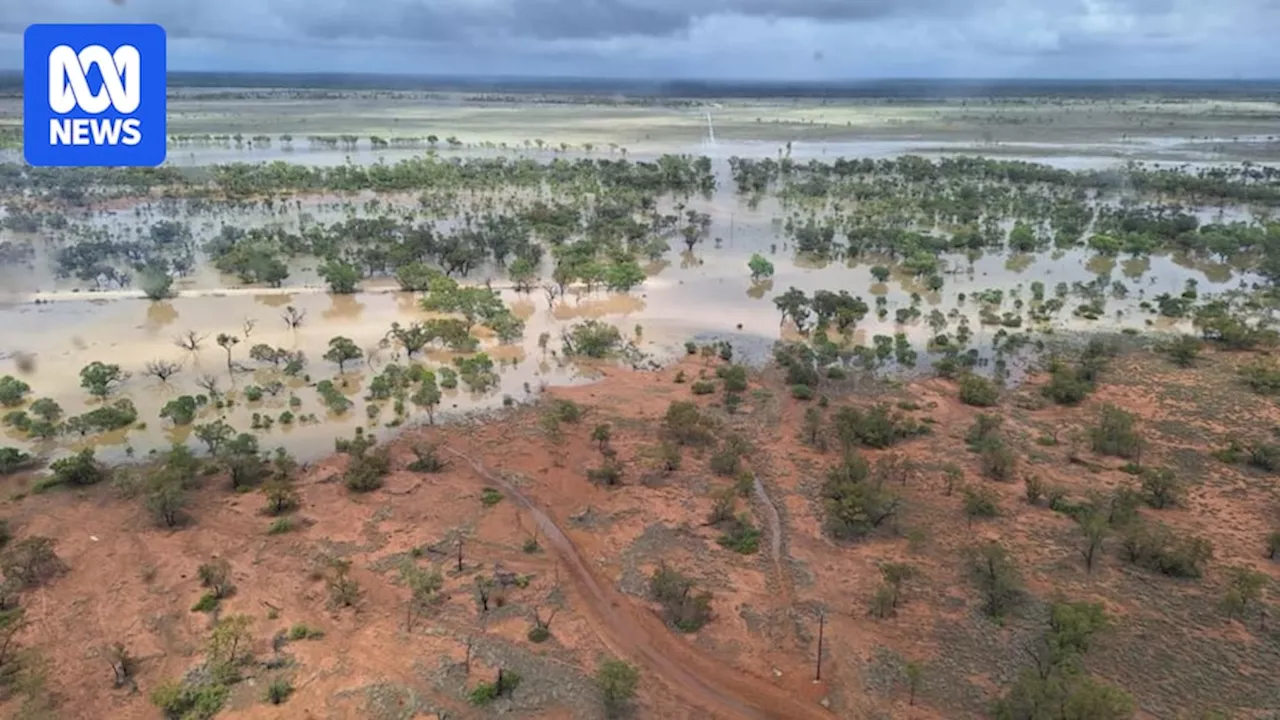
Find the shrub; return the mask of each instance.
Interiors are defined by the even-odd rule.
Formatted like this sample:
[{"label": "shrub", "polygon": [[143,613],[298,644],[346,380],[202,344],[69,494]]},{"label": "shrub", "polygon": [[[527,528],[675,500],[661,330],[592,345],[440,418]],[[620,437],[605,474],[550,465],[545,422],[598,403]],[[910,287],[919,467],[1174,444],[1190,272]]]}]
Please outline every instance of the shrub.
[{"label": "shrub", "polygon": [[588,479],[592,482],[607,486],[615,486],[620,484],[622,479],[623,473],[621,465],[615,460],[607,459],[597,468],[591,468],[587,470]]},{"label": "shrub", "polygon": [[1260,359],[1241,368],[1239,372],[1246,385],[1257,394],[1272,395],[1280,394],[1280,364],[1273,360]]},{"label": "shrub", "polygon": [[76,454],[53,462],[50,467],[53,473],[53,481],[57,484],[75,486],[83,486],[92,485],[107,479],[108,473],[106,469],[95,460],[93,449],[85,448]]},{"label": "shrub", "polygon": [[1212,543],[1202,538],[1175,532],[1163,523],[1151,523],[1136,521],[1128,526],[1122,538],[1124,553],[1130,562],[1173,577],[1195,578],[1201,575],[1204,563],[1213,557]]},{"label": "shrub", "polygon": [[448,462],[440,456],[437,444],[414,445],[412,451],[416,458],[407,466],[411,471],[426,473],[438,473],[447,468]]},{"label": "shrub", "polygon": [[680,631],[688,633],[695,632],[711,619],[711,607],[712,593],[705,591],[696,591],[694,582],[677,571],[663,563],[655,570],[650,579],[649,588],[650,596],[663,606],[667,621]]},{"label": "shrub", "polygon": [[724,534],[716,540],[722,546],[744,555],[753,554],[758,551],[761,532],[758,528],[754,526],[749,517],[744,513],[730,520]]},{"label": "shrub", "polygon": [[882,476],[878,474],[873,477],[865,460],[854,452],[845,456],[841,463],[828,471],[822,492],[826,531],[836,539],[853,540],[866,536],[897,515],[901,500],[885,488]]},{"label": "shrub", "polygon": [[610,660],[601,664],[595,676],[596,684],[600,691],[607,718],[616,718],[624,715],[629,708],[631,702],[634,697],[639,678],[638,671],[632,666],[619,660]]},{"label": "shrub", "polygon": [[522,679],[520,675],[514,672],[500,670],[497,679],[491,683],[480,683],[469,695],[470,702],[474,705],[481,706],[486,705],[499,697],[508,696],[518,687]]},{"label": "shrub", "polygon": [[602,358],[617,350],[623,343],[621,334],[616,326],[596,320],[587,320],[573,326],[562,334],[562,342],[565,355],[582,355],[594,358]]},{"label": "shrub", "polygon": [[994,618],[1001,617],[1009,608],[1017,598],[1021,587],[1020,573],[1005,549],[997,543],[992,542],[969,549],[969,562],[972,573],[983,596],[985,613]]},{"label": "shrub", "polygon": [[481,494],[481,498],[482,504],[486,507],[491,507],[501,502],[504,496],[500,491],[494,488],[484,488]]},{"label": "shrub", "polygon": [[842,407],[832,415],[832,426],[846,453],[850,452],[858,445],[876,449],[888,448],[903,439],[926,433],[924,426],[914,420],[891,409],[889,405],[882,403],[865,410],[851,406]]},{"label": "shrub", "polygon": [[297,623],[290,627],[287,636],[288,640],[294,641],[323,638],[324,633],[318,629],[310,627],[302,623]]},{"label": "shrub", "polygon": [[230,688],[219,683],[188,684],[170,680],[163,683],[152,692],[151,700],[162,712],[166,720],[207,720],[215,716],[222,708],[230,694]]},{"label": "shrub", "polygon": [[383,477],[390,471],[390,456],[386,447],[369,452],[362,451],[358,454],[353,456],[344,474],[344,485],[353,492],[368,492],[381,488]]},{"label": "shrub", "polygon": [[797,384],[790,387],[790,394],[794,399],[804,401],[811,400],[814,396],[815,392],[809,385]]},{"label": "shrub", "polygon": [[691,402],[671,402],[664,417],[664,428],[667,434],[678,443],[682,445],[702,444],[710,440],[711,436],[707,428],[707,421],[702,416],[697,406]]},{"label": "shrub", "polygon": [[267,531],[269,535],[276,535],[285,534],[292,531],[295,527],[295,523],[292,517],[278,517],[272,522]]},{"label": "shrub", "polygon": [[989,488],[983,487],[964,489],[964,510],[967,518],[993,518],[999,516],[998,496]]},{"label": "shrub", "polygon": [[264,700],[269,703],[275,705],[279,705],[285,702],[292,693],[294,689],[290,681],[284,678],[278,678],[271,681],[268,685],[264,693]]},{"label": "shrub", "polygon": [[1006,481],[1013,479],[1016,465],[1016,455],[1003,439],[995,436],[982,441],[979,446],[980,459],[982,470],[985,476],[993,480]]},{"label": "shrub", "polygon": [[715,389],[714,383],[706,380],[700,380],[695,382],[691,386],[691,391],[696,395],[705,395],[714,393]]},{"label": "shrub", "polygon": [[723,382],[726,392],[744,392],[748,387],[747,375],[746,368],[740,365],[727,365],[717,368],[716,374]]},{"label": "shrub", "polygon": [[1093,452],[1129,459],[1141,456],[1142,440],[1136,428],[1136,416],[1108,403],[1101,410],[1098,425],[1090,430],[1090,436]]},{"label": "shrub", "polygon": [[1000,392],[999,387],[992,381],[974,374],[967,374],[960,378],[959,384],[960,398],[963,403],[977,407],[989,407],[998,403]]},{"label": "shrub", "polygon": [[37,463],[37,459],[33,456],[16,448],[15,447],[0,447],[0,476],[12,474],[26,468],[33,466]]},{"label": "shrub", "polygon": [[1171,470],[1148,468],[1143,471],[1141,478],[1141,484],[1145,500],[1153,508],[1162,509],[1176,506],[1180,504],[1184,489],[1182,484]]},{"label": "shrub", "polygon": [[1168,355],[1171,362],[1180,367],[1186,368],[1194,366],[1202,345],[1200,339],[1190,335],[1182,335],[1160,347],[1161,351]]},{"label": "shrub", "polygon": [[0,567],[6,582],[16,583],[19,587],[30,588],[36,587],[63,573],[67,568],[55,551],[56,541],[50,538],[39,536],[30,536],[8,546],[0,557]]}]

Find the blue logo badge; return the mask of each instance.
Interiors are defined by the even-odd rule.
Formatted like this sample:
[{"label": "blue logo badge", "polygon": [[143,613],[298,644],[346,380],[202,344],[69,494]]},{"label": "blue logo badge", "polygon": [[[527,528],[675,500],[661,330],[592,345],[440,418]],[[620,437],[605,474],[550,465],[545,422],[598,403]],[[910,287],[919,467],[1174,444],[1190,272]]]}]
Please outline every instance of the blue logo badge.
[{"label": "blue logo badge", "polygon": [[24,155],[32,166],[158,166],[166,156],[166,31],[158,24],[35,24],[27,28],[24,37]]}]

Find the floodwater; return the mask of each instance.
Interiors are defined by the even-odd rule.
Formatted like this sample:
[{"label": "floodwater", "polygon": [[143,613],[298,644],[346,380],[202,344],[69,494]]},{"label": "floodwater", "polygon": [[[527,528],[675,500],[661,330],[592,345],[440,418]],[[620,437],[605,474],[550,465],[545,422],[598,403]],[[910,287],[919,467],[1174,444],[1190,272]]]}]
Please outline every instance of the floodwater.
[{"label": "floodwater", "polygon": [[[393,322],[406,324],[428,318],[413,293],[398,292],[388,280],[366,281],[363,293],[339,297],[324,292],[309,263],[300,262],[281,289],[242,288],[206,266],[176,285],[182,295],[167,301],[150,302],[131,290],[94,293],[86,283],[52,280],[49,262],[55,238],[41,238],[32,266],[3,268],[0,279],[0,324],[5,330],[0,353],[0,374],[18,374],[33,387],[30,399],[52,397],[72,416],[95,406],[79,383],[79,369],[95,360],[118,364],[132,375],[110,399],[129,397],[139,409],[139,426],[115,433],[34,443],[7,427],[2,443],[54,455],[91,444],[108,460],[142,455],[175,442],[193,442],[189,427],[175,428],[158,414],[168,399],[203,392],[196,381],[212,376],[231,403],[227,408],[203,407],[197,423],[221,417],[240,431],[250,431],[254,414],[277,419],[269,428],[256,430],[264,448],[282,446],[306,461],[332,451],[334,437],[349,437],[357,426],[386,435],[395,416],[390,403],[365,401],[369,377],[390,362],[407,363],[392,347],[378,347]],[[935,333],[925,320],[934,309],[951,317],[945,332],[954,333],[962,317],[969,319],[974,347],[989,348],[1000,327],[982,324],[973,294],[999,288],[1005,297],[997,312],[1025,313],[1034,280],[1044,283],[1049,298],[1059,283],[1090,283],[1100,276],[1125,286],[1124,298],[1108,290],[1105,313],[1096,322],[1073,317],[1071,309],[1086,301],[1073,295],[1050,325],[1055,331],[1136,328],[1179,329],[1178,323],[1140,310],[1137,304],[1162,293],[1180,294],[1193,279],[1204,294],[1252,283],[1257,279],[1232,267],[1158,255],[1145,260],[1100,258],[1084,251],[1018,256],[946,256],[946,286],[934,294],[899,272],[881,285],[869,274],[876,258],[822,262],[793,257],[777,221],[784,213],[772,199],[748,208],[724,188],[709,200],[692,199],[688,206],[712,214],[711,236],[689,253],[675,241],[665,260],[649,268],[648,281],[631,293],[574,293],[550,307],[540,290],[524,297],[505,289],[502,297],[527,324],[523,340],[508,346],[482,336],[482,347],[500,366],[501,386],[485,394],[446,389],[437,417],[499,407],[507,397],[523,401],[542,386],[590,381],[594,369],[559,357],[561,331],[588,316],[613,323],[642,350],[660,360],[680,353],[690,337],[733,336],[771,340],[795,333],[783,324],[771,298],[793,286],[805,290],[848,290],[873,306],[852,339],[865,346],[875,336],[903,333],[920,350]],[[257,209],[177,219],[190,221],[198,245],[215,233],[223,220],[246,226],[296,220],[298,209],[268,213]],[[305,378],[288,378],[249,359],[249,348],[260,343],[306,353]],[[369,357],[343,373],[322,358],[330,338],[341,335],[353,339]],[[328,378],[355,404],[341,416],[326,412],[314,385]],[[160,216],[121,210],[92,220],[114,228],[154,222]],[[772,259],[775,277],[757,284],[749,278],[746,260],[756,251]],[[165,383],[143,374],[146,364],[157,359],[182,363],[182,372]],[[344,214],[336,202],[312,200],[301,209],[320,220]],[[242,398],[245,386],[263,386],[280,379],[286,388],[255,403]],[[195,354],[177,347],[174,338],[191,330],[207,339]],[[291,330],[281,315],[287,305],[307,313],[301,328]],[[428,352],[414,359],[431,367],[452,362],[450,353]],[[230,357],[212,340],[221,332],[241,337]],[[921,317],[901,325],[894,322],[896,310],[915,305]],[[426,413],[407,402],[406,424],[426,422]],[[316,420],[282,425],[277,418],[287,410],[299,418],[314,413]],[[468,279],[503,278],[494,268],[484,268]],[[886,298],[887,318],[876,319],[875,297]],[[34,356],[34,368],[22,375],[17,358]],[[721,184],[727,186],[727,163],[720,162]],[[288,159],[316,158],[317,153],[295,153]],[[538,346],[543,332],[552,338],[545,349]],[[30,292],[46,290],[37,304]]]}]

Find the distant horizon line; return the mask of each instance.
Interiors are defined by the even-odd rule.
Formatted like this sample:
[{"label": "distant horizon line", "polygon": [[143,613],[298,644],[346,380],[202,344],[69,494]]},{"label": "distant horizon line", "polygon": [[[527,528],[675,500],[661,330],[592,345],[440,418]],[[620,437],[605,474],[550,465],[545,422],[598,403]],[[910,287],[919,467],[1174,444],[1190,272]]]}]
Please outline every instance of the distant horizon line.
[{"label": "distant horizon line", "polygon": [[[645,77],[629,76],[582,75],[474,74],[321,71],[177,70],[169,70],[167,76],[216,76],[245,77],[384,78],[402,81],[413,80],[431,82],[560,82],[607,83],[676,83],[734,85],[770,85],[833,86],[904,82],[911,83],[971,83],[1026,84],[1047,83],[1125,84],[1142,83],[1171,84],[1202,83],[1255,84],[1280,83],[1280,75],[1273,77],[1123,77],[1109,78],[1058,76],[1052,77],[976,76],[955,77],[947,76],[918,76],[914,75],[809,79],[731,78],[656,76]],[[23,68],[0,67],[0,77],[23,75]]]},{"label": "distant horizon line", "polygon": [[[616,95],[668,99],[760,98],[775,97],[907,100],[1038,97],[1117,97],[1146,94],[1203,98],[1272,95],[1280,102],[1280,78],[990,78],[902,77],[783,80],[779,79],[649,78],[554,75],[467,75],[313,71],[297,72],[263,72],[203,70],[176,70],[168,72],[168,88],[269,90],[334,91],[453,92],[598,96]],[[0,92],[21,91],[23,72],[19,69],[0,69]]]}]

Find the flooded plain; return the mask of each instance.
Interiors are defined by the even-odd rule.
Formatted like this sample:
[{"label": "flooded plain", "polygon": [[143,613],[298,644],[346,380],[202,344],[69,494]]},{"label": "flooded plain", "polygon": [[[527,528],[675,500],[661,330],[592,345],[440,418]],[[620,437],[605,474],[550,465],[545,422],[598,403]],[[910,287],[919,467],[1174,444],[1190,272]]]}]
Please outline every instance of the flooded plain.
[{"label": "flooded plain", "polygon": [[[17,374],[33,388],[27,399],[52,397],[69,417],[97,406],[78,380],[80,369],[94,360],[120,365],[129,377],[107,402],[127,397],[138,409],[138,423],[125,431],[34,441],[10,427],[3,442],[51,456],[84,446],[99,448],[104,459],[137,457],[175,442],[193,442],[190,425],[175,428],[159,414],[166,401],[216,386],[226,406],[203,405],[196,423],[222,418],[238,430],[256,430],[264,448],[283,447],[306,461],[330,453],[335,437],[349,437],[357,427],[388,434],[396,425],[426,422],[426,413],[410,406],[399,421],[387,401],[366,400],[369,380],[389,363],[407,362],[385,338],[393,322],[405,325],[434,316],[420,308],[417,294],[400,291],[391,279],[366,280],[355,295],[331,295],[315,271],[315,262],[295,261],[282,288],[244,286],[198,259],[194,272],[177,282],[173,299],[149,302],[136,290],[54,278],[52,254],[64,241],[56,232],[29,237],[5,230],[0,239],[32,245],[31,260],[0,268],[0,375]],[[543,386],[588,382],[597,370],[560,353],[560,334],[577,321],[593,317],[613,324],[640,350],[659,361],[683,354],[689,338],[754,338],[762,345],[795,332],[782,318],[772,299],[792,286],[804,290],[846,290],[887,312],[870,312],[852,335],[852,343],[868,346],[875,336],[902,334],[923,353],[937,330],[927,319],[935,311],[972,329],[973,347],[989,347],[998,333],[1112,329],[1187,330],[1186,322],[1163,317],[1140,306],[1160,294],[1179,295],[1192,283],[1203,294],[1247,286],[1258,279],[1230,265],[1171,255],[1102,257],[1081,249],[1027,255],[996,253],[943,256],[945,287],[933,293],[910,274],[896,268],[885,283],[872,277],[871,267],[891,261],[873,257],[819,261],[799,256],[788,245],[782,223],[789,211],[772,198],[750,205],[733,194],[728,157],[777,157],[782,147],[772,140],[717,140],[708,126],[703,137],[663,149],[712,156],[720,187],[711,197],[689,199],[686,208],[710,215],[710,232],[690,253],[677,241],[663,259],[646,266],[646,282],[628,293],[574,290],[550,303],[539,288],[523,295],[509,288],[501,268],[478,267],[465,282],[491,282],[526,328],[522,339],[506,344],[481,336],[481,349],[497,363],[501,382],[485,394],[447,388],[437,414],[444,417],[493,408],[528,397]],[[266,211],[257,207],[213,210],[179,201],[158,212],[154,206],[129,206],[95,214],[86,222],[126,235],[163,217],[190,223],[197,249],[227,221],[243,227],[296,227],[304,215],[311,221],[365,215],[372,193],[346,198],[311,198]],[[256,148],[200,147],[171,149],[171,164],[185,165],[282,160],[318,165],[393,161],[422,154],[425,149],[320,149],[281,149],[279,138]],[[936,154],[973,149],[972,145],[925,137],[914,140],[858,139],[794,142],[789,150],[796,159]],[[1109,287],[1096,320],[1083,319],[1070,311],[1078,302],[1059,292],[1067,307],[1048,321],[1004,330],[990,317],[1021,312],[1035,281],[1049,288]],[[1073,169],[1119,165],[1114,147],[1031,144],[1001,148],[1047,164]],[[260,343],[304,353],[309,364],[296,378],[248,359],[249,348]],[[342,372],[321,357],[333,336],[350,337],[367,356]],[[589,153],[490,147],[438,152],[470,156],[506,154],[579,157]],[[327,411],[314,386],[327,378],[354,404],[340,415]],[[769,258],[777,270],[770,279],[753,282],[746,264],[754,252]],[[181,363],[181,372],[164,382],[144,374],[148,362]],[[1247,210],[1199,208],[1204,222],[1247,217]],[[1148,147],[1137,159],[1161,159],[1160,141],[1127,144],[1125,154]],[[426,352],[413,360],[432,368],[454,360],[449,352]],[[205,339],[197,352],[181,349],[174,340],[189,331]],[[229,353],[213,341],[221,332],[241,338]],[[306,317],[295,329],[281,316],[289,306]],[[975,295],[1001,290],[999,304],[978,305]],[[245,397],[250,388],[272,388],[259,399]],[[594,154],[618,157],[622,151],[607,148]],[[541,267],[541,278],[550,276],[550,258]]]}]

